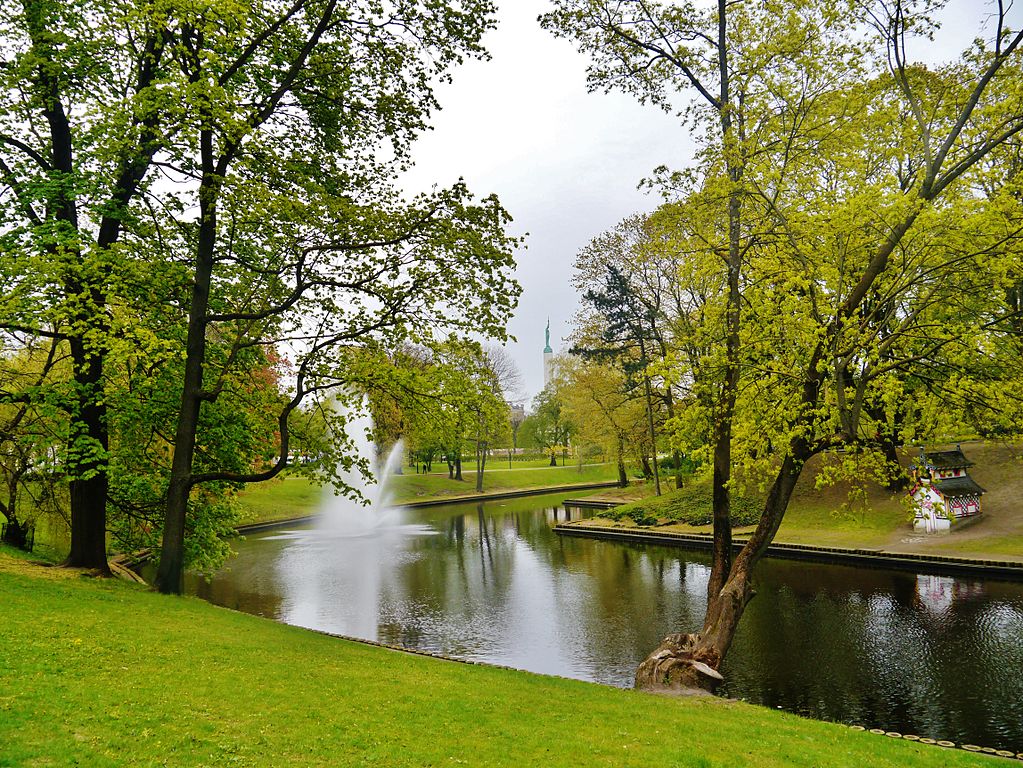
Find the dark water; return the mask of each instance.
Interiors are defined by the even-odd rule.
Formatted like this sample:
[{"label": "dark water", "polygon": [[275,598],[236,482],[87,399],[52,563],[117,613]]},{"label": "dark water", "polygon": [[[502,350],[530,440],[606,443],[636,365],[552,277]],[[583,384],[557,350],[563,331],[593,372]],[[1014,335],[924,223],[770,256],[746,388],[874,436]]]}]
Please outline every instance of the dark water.
[{"label": "dark water", "polygon": [[[239,555],[209,583],[194,580],[189,588],[213,602],[307,627],[530,670],[630,687],[635,667],[666,633],[699,628],[704,610],[710,556],[685,550],[556,536],[549,526],[566,512],[553,506],[560,497],[520,500],[406,512],[406,526],[383,528],[373,533],[312,536],[303,531],[259,533],[235,544]],[[819,718],[1023,752],[1023,584],[768,559],[759,566],[757,589],[723,669],[726,695]]]}]

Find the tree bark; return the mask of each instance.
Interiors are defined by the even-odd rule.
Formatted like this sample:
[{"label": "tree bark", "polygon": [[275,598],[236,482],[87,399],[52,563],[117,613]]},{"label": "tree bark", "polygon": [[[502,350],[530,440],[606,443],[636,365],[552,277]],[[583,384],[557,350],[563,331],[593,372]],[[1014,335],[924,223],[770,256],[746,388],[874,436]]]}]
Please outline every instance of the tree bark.
[{"label": "tree bark", "polygon": [[486,461],[487,443],[483,443],[480,447],[479,469],[477,473],[476,484],[476,492],[480,494],[483,490],[483,481]]},{"label": "tree bark", "polygon": [[739,284],[741,268],[741,229],[742,203],[739,185],[743,175],[742,165],[734,155],[736,142],[733,124],[728,63],[727,0],[718,0],[718,42],[720,82],[719,117],[724,148],[726,169],[730,184],[727,207],[728,233],[727,281],[728,295],[726,316],[725,371],[713,423],[713,534],[714,542],[712,568],[708,586],[708,599],[712,600],[720,593],[731,567],[731,535],[730,498],[732,425],[738,388],[741,298]]},{"label": "tree bark", "polygon": [[752,569],[764,555],[780,524],[808,454],[805,444],[801,444],[783,460],[770,491],[760,521],[749,541],[736,557],[720,590],[709,598],[705,621],[700,634],[670,634],[638,667],[635,682],[636,687],[651,690],[683,690],[698,689],[713,691],[723,678],[717,671],[731,644],[746,606],[754,594],[751,582]]},{"label": "tree bark", "polygon": [[203,178],[200,190],[200,223],[196,251],[186,343],[185,369],[175,438],[170,480],[167,494],[161,554],[156,580],[157,589],[164,594],[180,594],[183,588],[184,560],[184,539],[188,502],[192,485],[192,468],[202,395],[209,297],[213,271],[217,221],[216,196],[218,182],[214,179],[212,132],[204,129],[201,136],[203,168]]},{"label": "tree bark", "polygon": [[106,575],[110,573],[106,555],[106,504],[109,483],[106,466],[106,455],[109,445],[106,417],[107,409],[101,398],[103,363],[101,355],[87,352],[82,338],[73,338],[71,342],[72,364],[77,393],[78,420],[74,424],[80,431],[76,438],[99,448],[98,455],[81,462],[73,462],[68,469],[72,478],[69,484],[71,528],[70,550],[65,566],[95,569]]},{"label": "tree bark", "polygon": [[620,435],[617,442],[617,460],[618,482],[620,487],[627,487],[628,483],[628,478],[623,457],[624,447],[624,442]]},{"label": "tree bark", "polygon": [[[648,425],[651,442],[651,450],[653,457],[653,476],[655,483],[655,491],[657,496],[662,495],[660,483],[657,452],[655,427],[654,426],[651,391],[649,378],[644,372],[644,384]],[[642,352],[645,360],[645,351]]]}]

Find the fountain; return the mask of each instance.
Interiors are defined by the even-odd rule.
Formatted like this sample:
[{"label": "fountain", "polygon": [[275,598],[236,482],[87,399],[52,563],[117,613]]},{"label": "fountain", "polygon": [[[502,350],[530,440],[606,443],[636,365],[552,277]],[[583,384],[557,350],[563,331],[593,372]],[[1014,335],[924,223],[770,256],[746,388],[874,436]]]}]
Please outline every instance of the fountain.
[{"label": "fountain", "polygon": [[357,491],[366,504],[342,494],[333,484],[326,486],[317,521],[317,530],[325,534],[338,536],[368,535],[387,526],[401,523],[401,509],[390,506],[391,495],[387,486],[388,479],[394,474],[403,458],[403,441],[397,441],[387,454],[378,456],[374,444],[368,439],[373,424],[365,400],[361,411],[354,415],[349,410],[346,431],[354,446],[358,457],[366,461],[372,468],[373,480],[367,480],[355,464],[348,469],[340,468],[338,474],[345,485]]},{"label": "fountain", "polygon": [[316,522],[310,528],[284,531],[263,539],[289,540],[275,566],[284,590],[280,619],[288,623],[371,640],[378,639],[379,608],[382,595],[393,590],[389,580],[390,566],[397,561],[418,556],[408,551],[411,537],[436,533],[430,526],[403,523],[402,509],[391,504],[387,481],[394,473],[403,457],[403,444],[399,441],[379,460],[370,438],[372,422],[365,400],[359,412],[345,411],[345,429],[359,457],[373,468],[373,478],[366,478],[355,463],[348,469],[339,466],[339,479],[347,486],[358,491],[362,499],[339,494],[335,486],[326,486]]}]

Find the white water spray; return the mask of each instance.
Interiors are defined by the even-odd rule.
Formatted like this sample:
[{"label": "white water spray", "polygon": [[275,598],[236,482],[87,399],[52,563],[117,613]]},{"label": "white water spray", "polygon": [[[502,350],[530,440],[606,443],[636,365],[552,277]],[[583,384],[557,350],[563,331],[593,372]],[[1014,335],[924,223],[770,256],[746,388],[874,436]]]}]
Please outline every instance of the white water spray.
[{"label": "white water spray", "polygon": [[397,471],[404,454],[404,444],[399,439],[386,455],[378,455],[369,435],[373,424],[365,400],[361,412],[356,415],[348,411],[341,411],[349,414],[345,429],[355,448],[357,456],[371,466],[373,478],[368,480],[355,465],[339,472],[341,480],[349,487],[357,490],[364,501],[339,494],[335,486],[325,487],[316,527],[325,533],[337,535],[352,535],[367,534],[386,526],[401,524],[401,510],[391,506],[391,494],[388,488],[388,479]]}]

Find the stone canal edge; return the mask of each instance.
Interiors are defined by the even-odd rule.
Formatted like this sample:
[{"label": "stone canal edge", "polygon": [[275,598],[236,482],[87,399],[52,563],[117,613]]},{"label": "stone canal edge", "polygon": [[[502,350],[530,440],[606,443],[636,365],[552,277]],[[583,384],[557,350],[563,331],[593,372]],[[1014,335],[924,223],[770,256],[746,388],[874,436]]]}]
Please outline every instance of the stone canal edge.
[{"label": "stone canal edge", "polygon": [[[1002,580],[1023,581],[1023,562],[963,558],[947,556],[895,552],[870,548],[856,549],[776,542],[767,548],[768,556],[783,558],[914,571],[945,575],[971,575]],[[590,525],[574,522],[556,524],[554,532],[563,535],[674,546],[699,550],[711,550],[713,542],[711,534],[694,534],[678,532]],[[746,537],[735,537],[732,548],[739,550],[747,543]],[[576,506],[574,500],[566,502]]]}]

